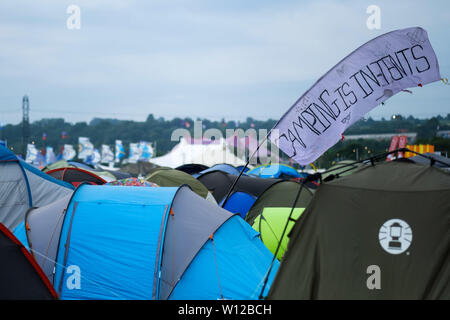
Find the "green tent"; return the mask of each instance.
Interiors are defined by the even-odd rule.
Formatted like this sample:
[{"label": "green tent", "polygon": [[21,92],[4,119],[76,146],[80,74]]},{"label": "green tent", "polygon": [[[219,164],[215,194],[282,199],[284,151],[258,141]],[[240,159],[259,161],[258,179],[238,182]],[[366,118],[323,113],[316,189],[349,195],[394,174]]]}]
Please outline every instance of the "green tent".
[{"label": "green tent", "polygon": [[150,162],[145,162],[139,161],[136,163],[127,163],[122,165],[120,169],[120,171],[129,173],[132,177],[145,176],[149,174],[153,169],[161,167],[157,165]]},{"label": "green tent", "polygon": [[207,188],[198,180],[192,176],[182,171],[174,169],[164,168],[154,169],[153,168],[152,173],[146,176],[145,180],[155,183],[162,187],[176,187],[185,184],[189,185],[194,192],[198,194],[203,198],[207,198],[209,193]]},{"label": "green tent", "polygon": [[56,169],[70,167],[76,167],[72,165],[71,165],[65,160],[59,160],[55,162],[47,165],[43,168],[42,169],[41,171],[45,172]]},{"label": "green tent", "polygon": [[331,176],[341,177],[349,175],[362,166],[363,166],[363,163],[354,161],[352,160],[343,160],[338,162],[326,170],[326,172],[322,174],[322,181],[326,181],[331,178]]},{"label": "green tent", "polygon": [[403,161],[391,161],[362,167],[352,174],[321,184],[308,207],[292,229],[289,244],[267,298],[285,300],[294,299],[450,299],[450,174],[429,164],[424,165]]},{"label": "green tent", "polygon": [[[252,226],[255,230],[259,232],[261,240],[270,251],[275,254],[277,247],[282,235],[292,209],[287,207],[265,207],[261,215],[257,216]],[[295,208],[292,213],[289,223],[282,239],[280,247],[276,256],[278,260],[282,259],[288,243],[288,235],[295,222],[303,212],[305,208]]]},{"label": "green tent", "polygon": [[[267,189],[255,202],[244,219],[251,225],[254,225],[255,220],[263,211],[267,207],[277,207],[292,208],[295,199],[301,184],[294,181],[281,181],[274,184]],[[306,208],[310,202],[313,196],[313,191],[304,185],[296,205],[296,208]]]},{"label": "green tent", "polygon": [[92,170],[90,171],[92,172],[99,176],[108,182],[117,180],[116,176],[112,173],[108,171]]}]

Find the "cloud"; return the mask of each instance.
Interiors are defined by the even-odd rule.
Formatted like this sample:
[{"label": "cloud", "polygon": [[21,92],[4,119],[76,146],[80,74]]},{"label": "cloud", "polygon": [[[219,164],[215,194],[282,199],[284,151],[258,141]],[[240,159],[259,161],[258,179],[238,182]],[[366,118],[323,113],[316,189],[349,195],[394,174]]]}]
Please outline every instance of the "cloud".
[{"label": "cloud", "polygon": [[[368,1],[250,1],[213,2],[209,1],[114,1],[104,0],[98,1],[80,0],[75,3],[81,7],[81,30],[66,30],[67,13],[65,9],[75,1],[11,1],[0,2],[0,81],[5,88],[0,95],[0,110],[16,104],[23,94],[28,93],[36,111],[47,108],[52,110],[74,108],[83,112],[88,112],[126,109],[137,117],[151,111],[157,116],[200,116],[215,114],[219,117],[278,117],[323,74],[349,53],[375,36],[394,29],[418,25],[425,27],[440,59],[442,74],[449,73],[448,60],[450,49],[447,38],[449,3],[442,1],[431,4],[420,1],[377,1],[382,13],[382,30],[367,30],[366,25]],[[407,112],[419,112],[421,97],[419,92],[412,100],[400,97],[392,101]],[[433,95],[440,101],[446,101],[450,95],[434,88]],[[434,113],[446,111],[445,106],[433,106]],[[76,119],[87,118],[81,112]],[[412,104],[405,109],[405,100]]]}]

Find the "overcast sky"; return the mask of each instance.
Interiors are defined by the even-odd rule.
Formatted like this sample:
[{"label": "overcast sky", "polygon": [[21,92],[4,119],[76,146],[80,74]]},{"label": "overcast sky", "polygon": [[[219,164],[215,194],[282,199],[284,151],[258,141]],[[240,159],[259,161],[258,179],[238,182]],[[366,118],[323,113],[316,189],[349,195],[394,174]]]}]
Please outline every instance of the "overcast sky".
[{"label": "overcast sky", "polygon": [[[21,102],[23,95],[28,94],[30,101],[30,121],[58,117],[70,122],[90,121],[94,116],[144,121],[149,113],[167,118],[182,117],[236,120],[242,120],[249,116],[258,119],[279,119],[298,98],[320,77],[343,58],[364,43],[381,34],[397,29],[419,25],[426,29],[439,61],[442,76],[450,77],[449,58],[450,0],[432,1],[400,0],[396,1],[326,0],[295,1],[255,0],[148,0],[144,1],[122,0],[1,0],[0,5],[0,123],[19,123],[22,117]],[[388,100],[386,105],[375,108],[370,114],[373,118],[389,117],[395,113],[423,118],[450,113],[450,87],[439,82],[413,89],[413,94],[401,93]],[[369,30],[366,25],[368,6],[374,4],[381,8],[381,30]],[[67,29],[68,6],[73,4],[81,8],[81,29]]]}]

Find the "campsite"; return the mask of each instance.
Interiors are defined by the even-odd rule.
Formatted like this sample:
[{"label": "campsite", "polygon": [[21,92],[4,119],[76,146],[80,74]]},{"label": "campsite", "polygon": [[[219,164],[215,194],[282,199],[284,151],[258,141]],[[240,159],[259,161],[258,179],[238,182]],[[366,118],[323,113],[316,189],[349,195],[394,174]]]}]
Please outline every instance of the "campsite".
[{"label": "campsite", "polygon": [[[448,79],[450,50],[440,6],[413,1],[397,21],[390,17],[399,13],[398,3],[362,7],[363,24],[356,21],[357,9],[353,5],[321,0],[314,3],[271,2],[226,3],[167,4],[154,1],[139,4],[114,1],[107,9],[97,2],[74,4],[54,4],[38,11],[35,3],[22,10],[10,0],[0,4],[0,30],[10,30],[17,38],[0,35],[5,48],[0,64],[6,71],[0,78],[6,87],[0,99],[0,300],[105,301],[162,301],[176,303],[173,313],[180,316],[273,315],[277,301],[333,300],[450,300],[450,95]],[[25,15],[39,31],[36,43],[26,36]],[[110,30],[110,19],[125,14],[130,20]],[[313,17],[330,20],[306,34]],[[327,12],[328,5],[342,14],[340,19]],[[440,18],[417,18],[423,11]],[[12,72],[8,66],[23,66],[23,72]],[[30,48],[30,54],[14,52],[17,48]],[[51,23],[64,20],[62,30]],[[339,38],[341,25],[347,36]],[[81,53],[72,53],[78,45]]]}]

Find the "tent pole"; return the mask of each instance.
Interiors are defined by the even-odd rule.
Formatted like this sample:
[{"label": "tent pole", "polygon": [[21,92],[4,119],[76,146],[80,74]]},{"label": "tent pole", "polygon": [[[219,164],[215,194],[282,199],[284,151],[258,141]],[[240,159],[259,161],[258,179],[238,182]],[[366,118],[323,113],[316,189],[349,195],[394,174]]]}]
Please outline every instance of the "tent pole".
[{"label": "tent pole", "polygon": [[307,180],[308,181],[306,177],[300,184],[300,186],[294,201],[289,215],[279,241],[275,252],[271,263],[267,273],[266,273],[263,286],[260,294],[259,297],[260,301],[263,297],[263,294],[270,274],[273,267],[273,265],[279,250],[281,246],[282,240],[284,236],[286,231],[295,207],[297,203],[304,185],[305,184]]},{"label": "tent pole", "polygon": [[259,143],[256,149],[253,153],[249,158],[237,177],[234,181],[229,190],[226,196],[224,202],[223,200],[222,208],[224,208],[228,200],[238,181],[243,174],[245,170],[248,166],[250,162],[258,151],[262,144],[266,141],[272,130],[270,130],[261,143]]},{"label": "tent pole", "polygon": [[385,161],[385,158],[390,154],[394,154],[400,152],[410,152],[422,157],[431,161],[433,159],[435,163],[436,162],[440,163],[444,165],[448,165],[447,163],[443,162],[423,154],[414,151],[407,148],[402,148],[395,150],[375,155],[369,158],[359,160],[352,163],[342,165],[335,168],[324,171],[322,174],[329,173],[342,168],[350,167],[356,164],[361,163],[368,161],[369,161],[374,164],[375,164],[375,162],[380,160]]}]

